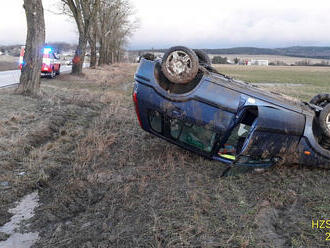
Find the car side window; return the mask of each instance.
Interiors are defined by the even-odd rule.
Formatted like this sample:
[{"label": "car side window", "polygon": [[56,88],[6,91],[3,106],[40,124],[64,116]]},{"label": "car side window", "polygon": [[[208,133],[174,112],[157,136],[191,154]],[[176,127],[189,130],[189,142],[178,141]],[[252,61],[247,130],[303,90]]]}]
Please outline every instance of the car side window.
[{"label": "car side window", "polygon": [[187,122],[173,118],[170,121],[170,134],[173,139],[181,141],[181,142],[202,150],[206,152],[211,152],[213,148],[215,142],[216,136],[215,132],[205,128],[202,126],[197,125]]}]

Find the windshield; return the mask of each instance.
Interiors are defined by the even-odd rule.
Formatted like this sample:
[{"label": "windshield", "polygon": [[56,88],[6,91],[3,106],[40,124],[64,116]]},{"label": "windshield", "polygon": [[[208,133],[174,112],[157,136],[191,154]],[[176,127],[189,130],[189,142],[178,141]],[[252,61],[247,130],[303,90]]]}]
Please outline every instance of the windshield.
[{"label": "windshield", "polygon": [[239,154],[248,135],[251,128],[251,126],[240,123],[240,124],[235,127],[232,131],[228,139],[224,145],[220,148],[219,152],[219,156],[227,159],[234,160],[236,159],[236,155]]}]

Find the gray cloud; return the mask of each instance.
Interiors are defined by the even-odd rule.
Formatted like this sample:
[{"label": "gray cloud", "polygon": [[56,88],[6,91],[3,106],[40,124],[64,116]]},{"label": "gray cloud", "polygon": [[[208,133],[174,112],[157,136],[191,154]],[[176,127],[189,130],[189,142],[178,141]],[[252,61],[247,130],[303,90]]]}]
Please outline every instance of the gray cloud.
[{"label": "gray cloud", "polygon": [[132,46],[160,47],[171,44],[182,43],[197,47],[217,47],[240,46],[268,46],[272,47],[292,45],[327,45],[330,41],[330,33],[327,31],[330,27],[330,16],[328,13],[330,3],[326,1],[315,1],[311,2],[297,1],[258,1],[258,0],[226,2],[220,1],[204,1],[203,4],[184,0],[177,4],[178,1],[173,0],[169,0],[164,4],[157,6],[153,5],[149,5],[150,1],[146,0],[139,0],[135,2],[140,15],[144,15],[148,9],[148,14],[142,17],[141,28],[132,39]]},{"label": "gray cloud", "polygon": [[[140,27],[135,34],[131,37],[130,48],[157,48],[168,47],[172,45],[181,44],[193,47],[221,47],[242,46],[277,47],[295,45],[328,45],[330,41],[330,15],[328,14],[330,2],[321,0],[307,1],[290,0],[264,1],[258,0],[242,1],[244,0],[229,1],[207,0],[203,1],[177,0],[156,1],[152,0],[131,0],[136,10],[136,14],[140,22]],[[26,23],[24,11],[22,7],[23,0],[12,0],[3,5],[0,16],[0,44],[24,43],[26,34]],[[74,44],[77,39],[77,35],[75,23],[64,16],[56,15],[46,10],[56,11],[59,0],[44,1],[46,28],[46,37],[48,41],[66,41]]]}]

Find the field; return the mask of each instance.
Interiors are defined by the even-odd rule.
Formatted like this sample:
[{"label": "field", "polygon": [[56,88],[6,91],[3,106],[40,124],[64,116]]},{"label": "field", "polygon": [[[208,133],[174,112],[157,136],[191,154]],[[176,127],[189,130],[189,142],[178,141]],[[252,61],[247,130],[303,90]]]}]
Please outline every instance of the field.
[{"label": "field", "polygon": [[274,90],[277,92],[292,96],[308,102],[314,96],[319,93],[326,92],[330,92],[330,67],[299,66],[270,66],[266,67],[258,66],[246,66],[224,65],[215,65],[216,69],[222,73],[229,75],[234,78],[236,78],[261,85],[263,87],[269,90]]},{"label": "field", "polygon": [[232,61],[236,58],[239,58],[243,60],[249,60],[253,59],[258,60],[267,60],[274,63],[278,62],[283,62],[289,65],[294,64],[297,62],[302,61],[309,61],[311,65],[312,64],[321,63],[322,61],[329,62],[330,62],[330,60],[324,59],[307,58],[299,57],[284,56],[276,55],[258,55],[238,54],[216,54],[212,55],[208,55],[212,58],[216,56],[226,57]]},{"label": "field", "polygon": [[19,59],[20,58],[7,55],[0,55],[0,71],[15,70],[19,69],[18,68],[18,61]]},{"label": "field", "polygon": [[[7,222],[11,215],[7,211],[19,198],[33,191],[39,192],[40,204],[35,215],[21,231],[38,232],[40,237],[33,248],[62,247],[104,248],[109,247],[272,247],[329,247],[325,229],[312,229],[312,220],[330,220],[330,175],[328,170],[294,165],[276,166],[269,169],[256,171],[235,169],[229,177],[220,177],[226,168],[223,164],[205,159],[179,148],[142,131],[138,125],[131,98],[133,75],[137,65],[120,64],[92,70],[84,69],[85,76],[62,75],[54,80],[42,80],[42,97],[32,98],[16,95],[13,89],[0,89],[0,203],[0,226]],[[262,82],[261,86],[304,99],[309,99],[318,92],[330,92],[330,70],[325,68],[295,67],[250,67],[220,66],[219,71],[255,83]],[[0,233],[0,240],[6,240],[6,235]]]}]

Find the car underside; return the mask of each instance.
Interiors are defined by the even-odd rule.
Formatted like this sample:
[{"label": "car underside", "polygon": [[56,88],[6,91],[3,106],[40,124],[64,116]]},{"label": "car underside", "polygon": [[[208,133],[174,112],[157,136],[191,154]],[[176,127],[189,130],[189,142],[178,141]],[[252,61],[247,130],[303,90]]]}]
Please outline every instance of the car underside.
[{"label": "car underside", "polygon": [[194,50],[184,47],[173,47],[167,51],[162,59],[142,59],[135,75],[135,81],[133,97],[139,122],[144,130],[181,147],[204,156],[227,164],[257,167],[267,167],[278,163],[303,164],[313,166],[330,167],[330,160],[330,98],[328,94],[321,94],[313,98],[310,103],[303,102],[272,92],[266,92],[248,83],[233,79],[216,71],[211,65],[210,61],[206,54],[199,50]]}]

